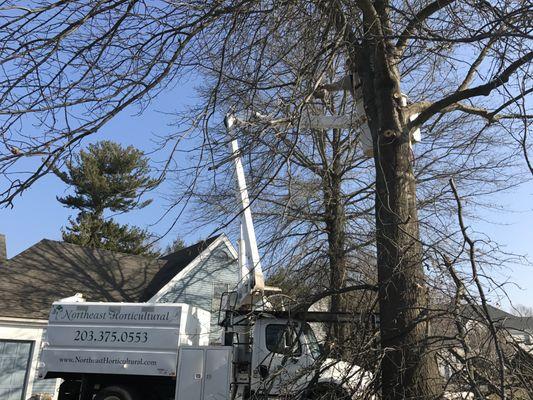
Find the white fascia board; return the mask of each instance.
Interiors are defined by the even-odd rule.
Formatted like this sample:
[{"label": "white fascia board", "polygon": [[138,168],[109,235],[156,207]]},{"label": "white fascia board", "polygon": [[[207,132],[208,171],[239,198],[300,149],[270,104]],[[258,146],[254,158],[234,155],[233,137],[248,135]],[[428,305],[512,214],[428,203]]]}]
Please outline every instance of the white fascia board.
[{"label": "white fascia board", "polygon": [[9,326],[16,326],[39,327],[44,327],[48,324],[48,320],[36,319],[27,318],[5,317],[0,317],[0,325]]},{"label": "white fascia board", "polygon": [[219,244],[224,243],[236,260],[238,258],[237,253],[229,240],[225,234],[220,234],[222,235],[218,238],[199,254],[196,258],[177,274],[163,287],[151,298],[148,301],[148,303],[153,303],[158,302],[161,297],[178,281],[182,279],[187,275],[194,269],[203,261],[209,257],[212,252]]},{"label": "white fascia board", "polygon": [[222,240],[236,261],[238,258],[238,252],[230,241],[225,234],[222,234],[221,237]]}]

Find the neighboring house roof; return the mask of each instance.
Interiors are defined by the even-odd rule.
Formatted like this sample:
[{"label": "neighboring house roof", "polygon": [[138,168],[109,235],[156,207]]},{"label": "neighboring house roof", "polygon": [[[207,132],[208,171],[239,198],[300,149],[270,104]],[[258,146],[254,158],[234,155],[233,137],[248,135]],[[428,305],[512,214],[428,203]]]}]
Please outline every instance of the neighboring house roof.
[{"label": "neighboring house roof", "polygon": [[78,292],[83,294],[85,298],[91,301],[137,302],[147,286],[161,268],[165,265],[166,261],[87,247],[45,239],[0,265],[0,316],[26,318],[47,319],[52,301],[71,296]]},{"label": "neighboring house roof", "polygon": [[[521,317],[511,314],[493,306],[487,305],[488,314],[493,322],[494,323],[504,328],[521,331],[533,331],[533,317]],[[476,305],[474,310],[472,306],[465,306],[464,315],[474,320],[480,320],[480,315],[484,316],[485,314],[481,305]],[[483,317],[483,322],[485,322]]]},{"label": "neighboring house roof", "polygon": [[533,332],[533,317],[516,317],[506,322],[506,326],[507,328],[514,329],[520,331],[527,331],[531,333]]},{"label": "neighboring house roof", "polygon": [[140,298],[140,301],[147,301],[151,298],[162,288],[197,257],[215,241],[222,235],[218,235],[182,249],[176,252],[167,255],[161,258],[161,260],[165,260],[166,264],[158,272],[144,291]]}]

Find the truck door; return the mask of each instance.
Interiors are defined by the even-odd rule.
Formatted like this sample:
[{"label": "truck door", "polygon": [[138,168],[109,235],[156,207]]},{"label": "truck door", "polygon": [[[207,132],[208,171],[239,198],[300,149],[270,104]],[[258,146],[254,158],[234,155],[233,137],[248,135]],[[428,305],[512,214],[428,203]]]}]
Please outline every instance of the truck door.
[{"label": "truck door", "polygon": [[312,364],[312,359],[305,344],[301,339],[301,325],[293,321],[272,319],[257,320],[254,330],[254,340],[252,362],[252,389],[259,393],[274,395],[283,395],[298,392],[305,384],[310,377],[309,368]]},{"label": "truck door", "polygon": [[179,350],[175,400],[225,400],[229,399],[231,373],[232,347],[226,346],[219,346],[215,347],[183,347]]}]

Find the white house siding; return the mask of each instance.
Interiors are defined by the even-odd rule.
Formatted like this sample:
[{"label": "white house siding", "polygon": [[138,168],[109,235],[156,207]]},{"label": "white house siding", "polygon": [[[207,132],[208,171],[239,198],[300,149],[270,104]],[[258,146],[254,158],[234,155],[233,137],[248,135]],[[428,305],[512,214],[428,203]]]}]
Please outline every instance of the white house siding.
[{"label": "white house siding", "polygon": [[180,273],[155,296],[150,301],[165,302],[183,302],[211,312],[211,330],[210,339],[211,343],[220,343],[221,329],[217,324],[218,316],[218,308],[221,294],[226,291],[235,289],[238,282],[239,271],[235,251],[229,249],[225,239],[219,239],[210,246],[194,261],[194,267],[188,271],[184,270],[184,274]]}]

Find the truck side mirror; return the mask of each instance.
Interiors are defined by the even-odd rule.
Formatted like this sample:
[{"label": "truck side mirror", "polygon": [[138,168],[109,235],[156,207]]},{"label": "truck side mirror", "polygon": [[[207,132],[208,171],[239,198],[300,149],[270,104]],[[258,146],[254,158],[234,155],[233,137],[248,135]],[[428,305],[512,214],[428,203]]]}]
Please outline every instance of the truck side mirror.
[{"label": "truck side mirror", "polygon": [[224,344],[225,346],[229,346],[233,345],[233,342],[234,336],[233,332],[224,332]]},{"label": "truck side mirror", "polygon": [[260,376],[262,380],[265,380],[269,375],[269,370],[267,366],[265,365],[259,365],[258,367],[258,371]]}]

